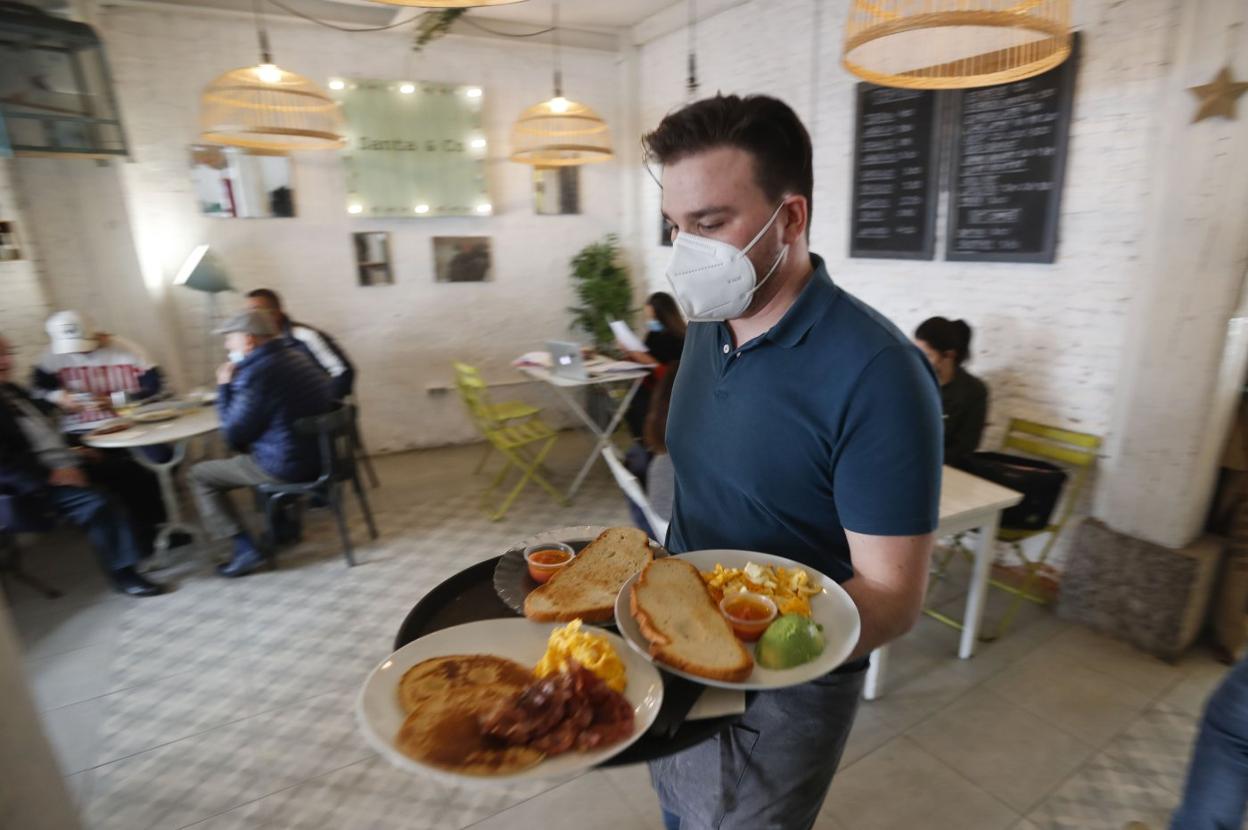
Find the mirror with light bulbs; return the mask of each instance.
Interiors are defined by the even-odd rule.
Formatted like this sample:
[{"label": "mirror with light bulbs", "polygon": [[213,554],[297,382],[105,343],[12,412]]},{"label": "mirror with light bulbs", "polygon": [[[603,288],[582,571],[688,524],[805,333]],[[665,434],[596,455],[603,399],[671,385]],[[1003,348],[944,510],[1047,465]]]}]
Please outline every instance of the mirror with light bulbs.
[{"label": "mirror with light bulbs", "polygon": [[205,144],[191,146],[191,178],[201,211],[204,215],[221,218],[290,218],[296,216],[290,157],[283,155],[267,154],[240,148]]}]

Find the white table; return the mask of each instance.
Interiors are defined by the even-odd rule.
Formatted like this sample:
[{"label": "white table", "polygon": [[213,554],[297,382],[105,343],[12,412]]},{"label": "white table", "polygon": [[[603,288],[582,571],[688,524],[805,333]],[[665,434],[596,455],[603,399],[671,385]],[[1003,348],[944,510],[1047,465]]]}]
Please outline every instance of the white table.
[{"label": "white table", "polygon": [[[567,497],[570,501],[576,494],[595,462],[599,460],[601,451],[609,442],[643,381],[651,372],[647,369],[594,374],[591,364],[588,379],[578,379],[557,375],[548,368],[537,366],[520,366],[520,371],[535,380],[548,384],[598,439],[568,491]],[[575,390],[591,386],[626,382],[631,385],[605,431],[600,429],[573,394]]]},{"label": "white table", "polygon": [[[151,423],[134,422],[128,429],[95,437],[89,433],[82,437],[83,443],[96,449],[128,449],[136,462],[153,471],[158,479],[167,518],[157,534],[154,562],[157,568],[168,564],[169,539],[174,532],[182,532],[198,540],[203,535],[199,525],[184,520],[174,481],[174,471],[184,458],[189,439],[218,430],[220,422],[214,406],[196,407],[174,405],[181,414],[176,419]],[[172,445],[172,456],[167,461],[156,462],[140,450],[153,445]]]},{"label": "white table", "polygon": [[[935,535],[939,538],[976,529],[979,535],[964,613],[958,656],[967,660],[974,655],[988,589],[991,566],[995,557],[997,532],[1002,511],[1019,503],[1023,498],[1022,494],[945,465],[942,476],[938,527]],[[874,700],[882,694],[888,655],[888,645],[873,651],[863,690],[865,700]]]}]

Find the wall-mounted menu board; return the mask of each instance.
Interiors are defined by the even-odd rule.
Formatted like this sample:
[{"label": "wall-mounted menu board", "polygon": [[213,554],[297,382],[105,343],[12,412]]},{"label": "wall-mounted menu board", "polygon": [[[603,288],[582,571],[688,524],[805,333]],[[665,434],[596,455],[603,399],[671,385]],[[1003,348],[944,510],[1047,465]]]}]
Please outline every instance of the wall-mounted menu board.
[{"label": "wall-mounted menu board", "polygon": [[850,253],[852,257],[932,259],[934,251],[938,155],[936,147],[937,121],[937,98],[934,92],[881,87],[861,82],[857,86]]},{"label": "wall-mounted menu board", "polygon": [[1072,54],[1064,63],[1047,73],[1022,81],[965,91],[954,97],[955,131],[952,180],[946,260],[1050,263],[1055,261],[1058,238],[1061,193],[1063,184],[1079,42],[1077,33]]}]

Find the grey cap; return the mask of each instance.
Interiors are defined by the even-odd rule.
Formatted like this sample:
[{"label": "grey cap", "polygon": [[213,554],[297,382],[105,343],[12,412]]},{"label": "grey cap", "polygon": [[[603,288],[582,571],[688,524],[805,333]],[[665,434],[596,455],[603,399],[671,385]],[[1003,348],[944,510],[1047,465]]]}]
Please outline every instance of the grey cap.
[{"label": "grey cap", "polygon": [[233,315],[215,330],[214,334],[222,335],[235,332],[261,337],[272,337],[278,334],[277,328],[268,312],[253,310],[246,310]]}]

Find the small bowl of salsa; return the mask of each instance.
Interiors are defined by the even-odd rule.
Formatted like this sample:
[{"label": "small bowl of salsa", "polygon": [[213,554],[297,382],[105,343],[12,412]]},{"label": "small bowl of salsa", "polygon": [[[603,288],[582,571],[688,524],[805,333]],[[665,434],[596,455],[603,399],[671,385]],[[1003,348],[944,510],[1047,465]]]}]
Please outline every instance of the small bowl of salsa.
[{"label": "small bowl of salsa", "polygon": [[538,583],[545,583],[556,573],[570,562],[575,556],[575,551],[568,545],[561,543],[544,543],[531,546],[525,549],[524,554],[530,576]]},{"label": "small bowl of salsa", "polygon": [[775,619],[778,613],[777,605],[769,597],[749,592],[739,592],[726,595],[720,602],[720,611],[729,622],[738,638],[744,641],[751,642],[757,640]]}]

